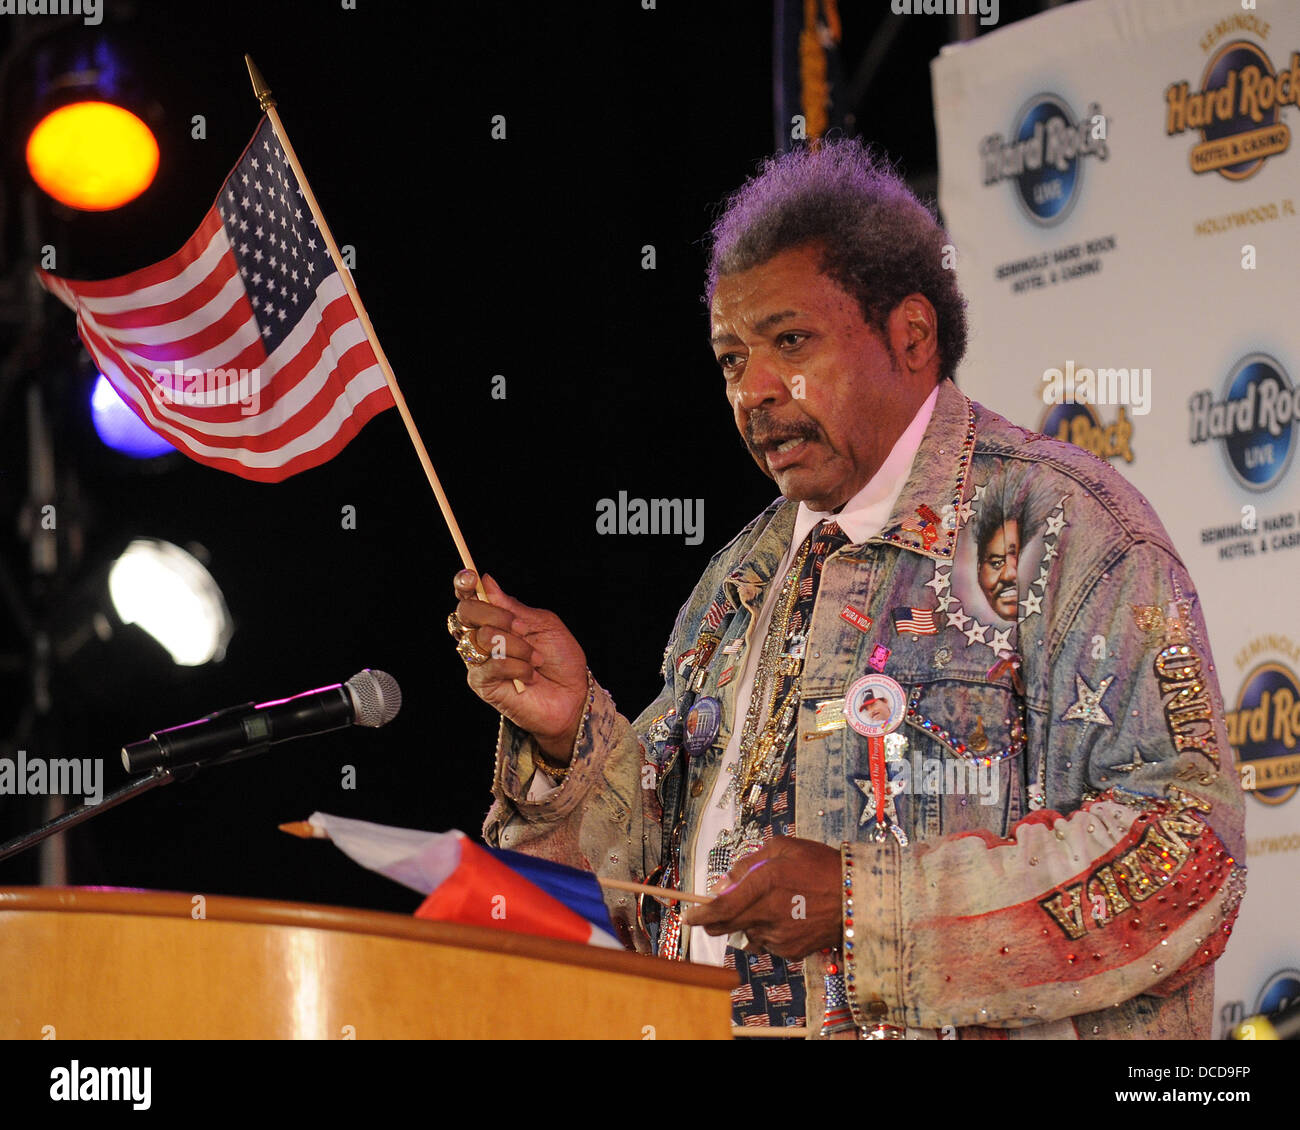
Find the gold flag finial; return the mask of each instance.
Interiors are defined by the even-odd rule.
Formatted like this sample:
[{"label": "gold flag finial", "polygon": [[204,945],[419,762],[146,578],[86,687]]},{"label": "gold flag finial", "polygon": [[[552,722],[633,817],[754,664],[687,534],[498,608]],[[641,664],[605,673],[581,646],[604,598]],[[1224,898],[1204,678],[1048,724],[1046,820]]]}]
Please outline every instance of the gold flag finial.
[{"label": "gold flag finial", "polygon": [[261,109],[265,112],[277,104],[263,76],[249,55],[245,53],[244,57],[253,87]]}]

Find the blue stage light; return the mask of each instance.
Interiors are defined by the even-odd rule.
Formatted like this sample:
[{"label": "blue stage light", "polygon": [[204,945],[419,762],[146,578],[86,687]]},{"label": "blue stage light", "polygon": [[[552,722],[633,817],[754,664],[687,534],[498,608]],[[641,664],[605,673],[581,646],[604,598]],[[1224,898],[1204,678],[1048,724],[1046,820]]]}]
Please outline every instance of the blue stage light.
[{"label": "blue stage light", "polygon": [[152,458],[176,451],[171,444],[148,427],[121,398],[107,379],[100,373],[94,384],[91,397],[91,409],[93,425],[101,441],[111,448],[130,457],[142,459]]}]

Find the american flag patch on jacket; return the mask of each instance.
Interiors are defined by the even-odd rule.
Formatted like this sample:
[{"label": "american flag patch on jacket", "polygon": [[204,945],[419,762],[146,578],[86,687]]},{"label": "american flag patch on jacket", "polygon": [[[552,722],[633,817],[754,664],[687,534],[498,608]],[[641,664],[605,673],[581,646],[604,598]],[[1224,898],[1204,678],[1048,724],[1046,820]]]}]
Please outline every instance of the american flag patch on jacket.
[{"label": "american flag patch on jacket", "polygon": [[711,631],[716,631],[722,622],[727,610],[724,601],[720,599],[715,599],[708,608],[704,616],[704,621]]},{"label": "american flag patch on jacket", "polygon": [[909,632],[920,634],[936,634],[938,630],[935,620],[933,609],[906,608],[899,608],[892,613],[896,631],[900,633]]}]

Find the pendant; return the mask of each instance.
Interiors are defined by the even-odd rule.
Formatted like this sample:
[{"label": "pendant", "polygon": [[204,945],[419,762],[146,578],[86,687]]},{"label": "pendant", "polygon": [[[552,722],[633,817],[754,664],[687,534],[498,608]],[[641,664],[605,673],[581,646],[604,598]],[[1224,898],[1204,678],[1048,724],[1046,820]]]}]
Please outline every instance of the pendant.
[{"label": "pendant", "polygon": [[824,978],[825,1000],[825,1010],[819,1034],[824,1038],[842,1032],[853,1030],[855,1026],[848,1000],[843,974],[840,967],[837,950],[831,950],[828,959]]},{"label": "pendant", "polygon": [[735,863],[740,862],[762,849],[767,842],[762,835],[757,823],[752,821],[746,825],[744,834],[741,838],[736,850]]},{"label": "pendant", "polygon": [[887,780],[882,790],[884,801],[883,805],[877,803],[877,791],[872,779],[853,778],[854,783],[863,794],[865,802],[859,822],[860,828],[874,819],[875,826],[864,834],[869,842],[883,842],[892,834],[902,848],[908,846],[909,838],[899,823],[894,797],[905,789],[906,781],[901,776],[891,781]]},{"label": "pendant", "polygon": [[708,852],[706,866],[706,889],[710,892],[728,876],[735,862],[737,846],[740,840],[738,833],[730,829],[723,829],[719,834],[713,846]]},{"label": "pendant", "polygon": [[724,767],[730,778],[724,791],[718,802],[717,807],[722,810],[728,810],[735,801],[739,786],[739,774],[740,766],[739,762],[733,761],[728,763]]}]

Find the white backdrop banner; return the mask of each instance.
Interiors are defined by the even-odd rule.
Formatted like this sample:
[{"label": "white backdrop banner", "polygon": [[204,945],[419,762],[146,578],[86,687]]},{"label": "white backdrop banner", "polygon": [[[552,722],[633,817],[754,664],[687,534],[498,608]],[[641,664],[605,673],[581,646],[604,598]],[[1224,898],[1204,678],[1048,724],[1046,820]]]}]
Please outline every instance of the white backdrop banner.
[{"label": "white backdrop banner", "polygon": [[1197,583],[1236,749],[1247,787],[1248,891],[1231,943],[1218,965],[1216,1037],[1239,1019],[1300,997],[1300,643],[1300,471],[1293,456],[1300,441],[1300,311],[1287,306],[1291,270],[1300,260],[1300,155],[1291,135],[1300,125],[1300,2],[1286,0],[1084,0],[946,49],[932,66],[939,148],[941,210],[955,243],[958,277],[970,303],[972,343],[958,379],[968,394],[1026,427],[1072,441],[1112,463],[1152,501]]}]

